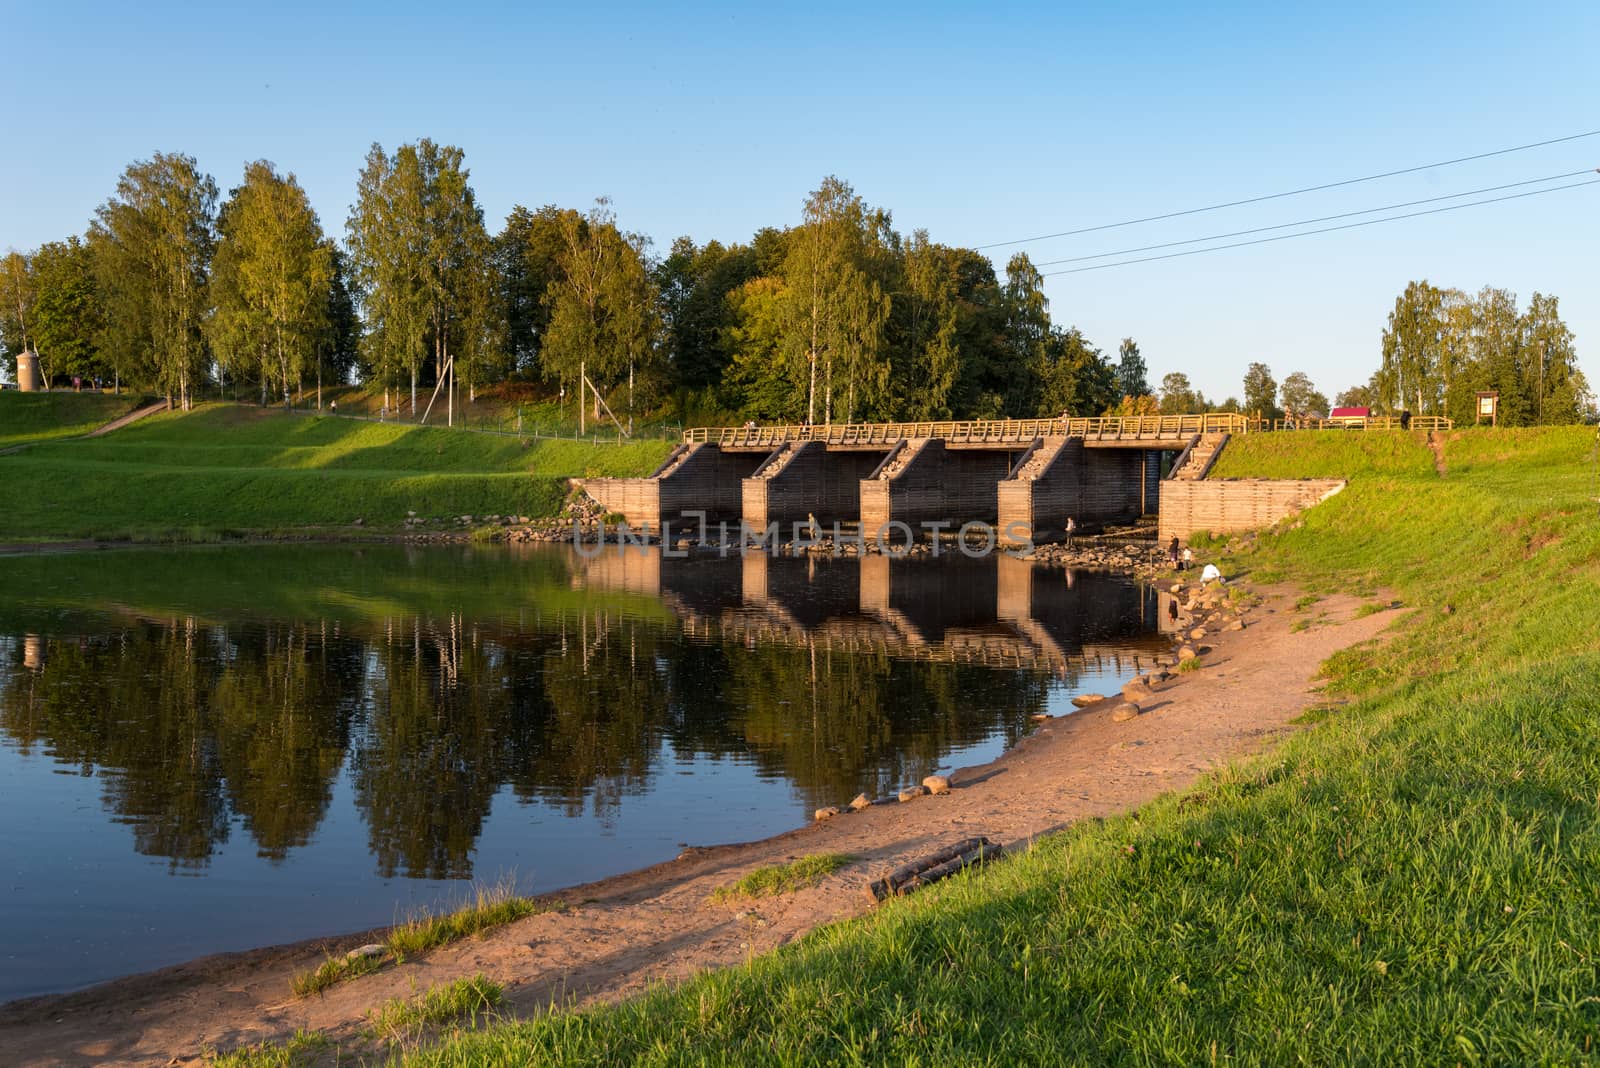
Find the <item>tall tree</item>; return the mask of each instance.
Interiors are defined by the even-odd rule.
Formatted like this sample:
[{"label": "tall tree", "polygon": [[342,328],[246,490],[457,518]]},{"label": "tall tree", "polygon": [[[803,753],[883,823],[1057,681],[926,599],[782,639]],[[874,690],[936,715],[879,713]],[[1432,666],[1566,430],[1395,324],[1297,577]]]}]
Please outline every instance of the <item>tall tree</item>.
[{"label": "tall tree", "polygon": [[131,163],[119,180],[116,194],[98,209],[90,230],[98,288],[105,298],[105,332],[101,345],[119,376],[130,370],[148,369],[153,386],[189,406],[192,388],[202,380],[206,362],[202,325],[208,305],[207,282],[213,249],[217,188],[210,176],[202,174],[191,156],[157,153],[150,160]]},{"label": "tall tree", "polygon": [[1122,397],[1138,397],[1152,392],[1147,379],[1148,369],[1137,344],[1132,337],[1125,337],[1119,345],[1119,360],[1117,366],[1117,385]]},{"label": "tall tree", "polygon": [[1328,400],[1325,395],[1316,390],[1314,385],[1306,373],[1297,371],[1290,374],[1285,378],[1280,388],[1281,405],[1286,414],[1300,419],[1310,415],[1327,416],[1329,408]]},{"label": "tall tree", "polygon": [[563,228],[567,220],[580,217],[576,211],[547,205],[535,211],[517,205],[508,216],[504,228],[495,240],[495,256],[499,269],[501,296],[506,318],[506,345],[516,368],[538,371],[541,345],[550,320],[551,306],[545,299],[550,287],[560,276],[559,262],[564,243]]},{"label": "tall tree", "polygon": [[806,367],[806,421],[815,423],[820,405],[823,421],[832,423],[836,391],[841,397],[847,421],[859,411],[871,411],[883,398],[889,379],[887,362],[880,360],[890,300],[869,270],[870,246],[878,237],[878,218],[847,183],[831,175],[807,198],[802,224],[791,237],[782,272],[787,303],[785,336],[788,355]]},{"label": "tall tree", "polygon": [[925,230],[917,230],[904,247],[904,343],[907,350],[901,364],[899,392],[901,403],[898,415],[915,420],[949,419],[952,415],[950,403],[961,363],[959,332],[959,278],[954,250],[931,243]]},{"label": "tall tree", "polygon": [[333,251],[304,192],[293,175],[280,175],[272,163],[262,160],[246,165],[243,183],[232,191],[218,218],[219,239],[215,258],[216,298],[210,332],[219,363],[237,372],[253,367],[260,380],[263,400],[271,386],[288,406],[292,388],[301,383],[308,367],[317,373],[317,404],[321,407],[320,351],[329,332],[329,300],[333,277]]},{"label": "tall tree", "polygon": [[[15,376],[16,356],[33,349],[38,344],[32,335],[34,324],[34,310],[37,294],[37,281],[31,258],[13,250],[0,259],[0,340],[4,345],[10,371]],[[49,374],[48,364],[41,367],[48,389]]]},{"label": "tall tree", "polygon": [[1017,253],[1010,258],[1006,268],[1004,337],[1010,360],[1009,387],[1005,393],[1004,414],[1011,416],[1035,411],[1040,403],[1040,385],[1050,360],[1051,326],[1048,300],[1043,291],[1043,277],[1025,253]]},{"label": "tall tree", "polygon": [[391,158],[376,142],[370,149],[358,180],[356,200],[346,225],[354,291],[364,316],[367,365],[385,387],[385,408],[389,407],[388,390],[409,375],[411,410],[416,411],[418,375],[424,358],[430,299],[427,282],[426,189],[416,146],[404,146]]},{"label": "tall tree", "polygon": [[1440,373],[1442,344],[1445,328],[1443,291],[1423,280],[1410,282],[1401,296],[1397,298],[1382,337],[1382,363],[1377,380],[1384,403],[1398,410],[1408,408],[1417,414],[1441,414],[1443,391]]},{"label": "tall tree", "polygon": [[[641,253],[642,241],[627,238],[617,228],[608,198],[600,198],[586,216],[563,218],[559,278],[546,293],[551,318],[540,356],[547,374],[575,385],[582,399],[585,388],[603,390],[621,380],[636,361],[653,354],[658,326],[654,310],[657,295]],[[599,415],[600,395],[594,396],[595,416]],[[584,417],[580,399],[580,426]]]},{"label": "tall tree", "polygon": [[51,242],[40,247],[32,258],[38,289],[35,305],[33,330],[42,363],[47,360],[50,373],[99,378],[105,371],[95,340],[103,330],[103,315],[91,251],[76,235],[63,242]]},{"label": "tall tree", "polygon": [[1526,389],[1535,399],[1533,418],[1539,425],[1560,425],[1578,422],[1592,401],[1586,378],[1578,368],[1573,333],[1560,317],[1558,298],[1535,292],[1519,324],[1523,349],[1528,355],[1526,362]]},{"label": "tall tree", "polygon": [[1275,404],[1278,388],[1269,367],[1261,362],[1252,362],[1248,367],[1243,380],[1243,403],[1246,413],[1269,420],[1277,418],[1282,414]]},{"label": "tall tree", "polygon": [[1164,376],[1160,389],[1160,410],[1162,414],[1184,414],[1200,412],[1205,408],[1204,398],[1192,387],[1186,374],[1179,372],[1172,372]]}]

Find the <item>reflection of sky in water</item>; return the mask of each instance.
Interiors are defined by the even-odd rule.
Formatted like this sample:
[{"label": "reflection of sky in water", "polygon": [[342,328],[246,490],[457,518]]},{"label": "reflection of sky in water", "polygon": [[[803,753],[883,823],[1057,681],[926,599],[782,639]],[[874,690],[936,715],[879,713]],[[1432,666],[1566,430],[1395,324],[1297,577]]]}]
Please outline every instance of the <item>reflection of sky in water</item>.
[{"label": "reflection of sky in water", "polygon": [[504,879],[538,893],[672,858],[685,844],[705,845],[764,837],[797,826],[817,804],[843,804],[859,788],[880,796],[925,774],[989,761],[1028,728],[1032,713],[1067,714],[1074,694],[1116,689],[1154,649],[1155,599],[1118,579],[1063,574],[1009,562],[652,560],[586,564],[560,552],[294,547],[53,557],[33,575],[0,561],[0,885],[9,932],[0,953],[0,999],[72,987],[209,953],[365,928]]}]

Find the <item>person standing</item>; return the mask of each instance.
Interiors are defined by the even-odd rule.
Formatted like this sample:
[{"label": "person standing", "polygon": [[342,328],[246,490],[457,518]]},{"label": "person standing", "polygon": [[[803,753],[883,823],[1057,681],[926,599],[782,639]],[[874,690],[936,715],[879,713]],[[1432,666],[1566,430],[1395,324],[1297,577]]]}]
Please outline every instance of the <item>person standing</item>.
[{"label": "person standing", "polygon": [[1074,518],[1069,516],[1065,525],[1065,538],[1068,549],[1074,547],[1074,541],[1076,526]]},{"label": "person standing", "polygon": [[1174,534],[1168,547],[1168,554],[1171,566],[1175,570],[1180,570],[1180,545],[1178,537]]},{"label": "person standing", "polygon": [[1194,560],[1193,548],[1185,546],[1182,551],[1179,570],[1186,571],[1191,570]]}]

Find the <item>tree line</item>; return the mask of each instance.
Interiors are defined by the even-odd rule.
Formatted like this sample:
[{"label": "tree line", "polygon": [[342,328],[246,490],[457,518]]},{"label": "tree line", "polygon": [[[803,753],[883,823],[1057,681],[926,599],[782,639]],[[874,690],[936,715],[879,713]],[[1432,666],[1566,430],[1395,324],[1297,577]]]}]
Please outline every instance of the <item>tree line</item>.
[{"label": "tree line", "polygon": [[[14,374],[16,353],[35,350],[48,382],[67,376],[166,394],[184,405],[205,387],[285,401],[328,383],[363,382],[389,409],[417,412],[446,381],[474,400],[480,389],[508,381],[531,382],[600,419],[602,411],[700,413],[773,422],[877,421],[1226,410],[1264,415],[1325,414],[1329,402],[1302,371],[1276,381],[1264,363],[1251,363],[1239,397],[1210,401],[1178,370],[1152,388],[1139,346],[1126,337],[1112,355],[1052,317],[1039,271],[1024,252],[1009,257],[1002,276],[978,250],[939,244],[924,230],[897,232],[890,211],[868,204],[848,183],[830,175],[807,197],[797,226],[762,228],[745,244],[677,238],[661,256],[646,236],[624,230],[604,197],[588,209],[515,206],[497,234],[487,229],[461,149],[424,139],[389,152],[374,144],[360,172],[342,243],[327,234],[296,179],[265,160],[251,163],[225,199],[191,156],[160,154],[128,166],[84,233],[0,261],[0,341]],[[1369,383],[1340,398],[1470,419],[1471,392],[1488,382],[1502,390],[1505,421],[1572,421],[1585,411],[1589,396],[1554,298],[1537,295],[1523,316],[1505,291],[1487,289],[1475,299],[1421,282],[1406,288],[1383,336],[1382,365]]]}]

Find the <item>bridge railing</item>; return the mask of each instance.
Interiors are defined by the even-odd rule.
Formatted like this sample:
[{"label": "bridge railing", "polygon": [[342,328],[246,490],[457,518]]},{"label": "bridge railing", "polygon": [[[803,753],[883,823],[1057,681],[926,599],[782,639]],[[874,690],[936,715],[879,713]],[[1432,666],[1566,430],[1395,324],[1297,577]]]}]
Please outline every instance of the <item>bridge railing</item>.
[{"label": "bridge railing", "polygon": [[683,433],[685,443],[712,443],[729,447],[772,447],[791,442],[816,441],[839,446],[888,446],[906,439],[937,438],[959,444],[1022,444],[1042,436],[1068,436],[1103,441],[1175,441],[1200,433],[1245,433],[1249,428],[1247,417],[1229,412],[1194,415],[1126,416],[1010,420],[982,420],[690,428]]},{"label": "bridge railing", "polygon": [[1253,429],[1279,431],[1310,430],[1394,430],[1433,431],[1453,429],[1453,421],[1447,417],[1437,416],[1411,416],[1407,421],[1395,416],[1368,416],[1321,419],[1315,418],[1281,419],[1253,424]]}]

